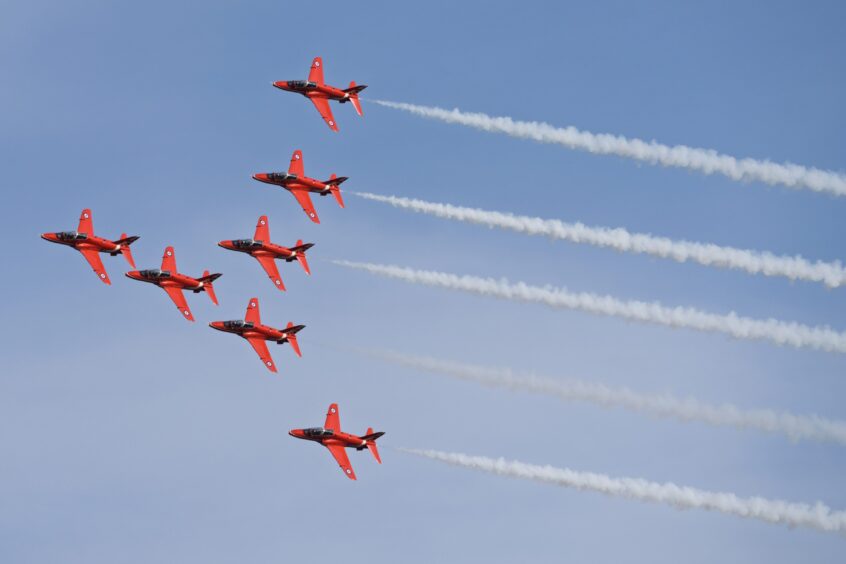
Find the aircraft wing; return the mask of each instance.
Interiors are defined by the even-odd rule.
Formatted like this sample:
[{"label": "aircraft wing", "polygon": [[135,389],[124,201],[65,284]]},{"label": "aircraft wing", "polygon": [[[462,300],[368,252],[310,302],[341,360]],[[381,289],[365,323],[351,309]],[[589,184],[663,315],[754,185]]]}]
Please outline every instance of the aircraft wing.
[{"label": "aircraft wing", "polygon": [[187,304],[185,297],[181,288],[170,286],[163,286],[163,288],[179,310],[187,320],[194,321],[193,316]]},{"label": "aircraft wing", "polygon": [[100,256],[98,251],[90,249],[84,249],[79,251],[88,262],[100,279],[105,283],[109,285],[111,284],[110,280],[105,270]]},{"label": "aircraft wing", "polygon": [[90,209],[86,208],[81,213],[77,230],[78,232],[83,233],[90,235],[93,235],[93,224],[92,213]]},{"label": "aircraft wing", "polygon": [[259,305],[258,298],[254,297],[249,300],[247,309],[245,315],[245,321],[257,324],[261,324]]},{"label": "aircraft wing", "polygon": [[274,258],[270,256],[260,256],[256,258],[269,277],[277,288],[284,291],[285,287],[282,281]]},{"label": "aircraft wing", "polygon": [[254,236],[254,239],[258,241],[269,242],[270,238],[269,233],[269,225],[267,216],[262,215],[258,220]]},{"label": "aircraft wing", "polygon": [[267,368],[272,372],[278,372],[270,354],[265,340],[257,337],[247,338],[247,339]]},{"label": "aircraft wing", "polygon": [[312,82],[316,82],[319,86],[324,84],[324,76],[321,57],[315,57],[310,68],[308,80]]},{"label": "aircraft wing", "polygon": [[338,444],[329,444],[325,445],[338,463],[345,474],[352,480],[357,480],[353,469],[351,465],[344,447]]},{"label": "aircraft wing", "polygon": [[294,174],[301,178],[304,174],[304,165],[301,150],[295,150],[291,158],[288,171],[290,174]]},{"label": "aircraft wing", "polygon": [[178,272],[177,271],[174,248],[172,246],[168,246],[165,250],[162,258],[161,269],[174,273]]},{"label": "aircraft wing", "polygon": [[326,417],[324,428],[328,429],[332,429],[335,431],[341,431],[339,416],[338,403],[334,403],[329,406]]},{"label": "aircraft wing", "polygon": [[320,222],[315,210],[308,191],[300,189],[291,189],[289,190],[296,199],[310,219],[314,222],[319,224]]},{"label": "aircraft wing", "polygon": [[334,131],[339,131],[334,119],[329,103],[328,99],[324,98],[312,97],[311,100],[326,123]]}]

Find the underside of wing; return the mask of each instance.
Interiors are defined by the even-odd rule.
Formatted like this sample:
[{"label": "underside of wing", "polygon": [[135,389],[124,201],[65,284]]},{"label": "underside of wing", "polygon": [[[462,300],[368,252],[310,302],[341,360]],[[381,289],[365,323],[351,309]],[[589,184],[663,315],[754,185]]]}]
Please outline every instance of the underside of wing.
[{"label": "underside of wing", "polygon": [[270,256],[258,256],[257,259],[268,276],[277,288],[284,291],[285,287],[281,279],[275,259]]},{"label": "underside of wing", "polygon": [[320,85],[324,85],[324,75],[321,57],[315,57],[310,68],[308,79],[310,82],[314,82]]},{"label": "underside of wing", "polygon": [[81,253],[93,269],[99,278],[105,283],[109,285],[111,284],[110,280],[105,270],[100,256],[98,251],[89,249],[80,250]]},{"label": "underside of wing", "polygon": [[317,97],[312,97],[311,100],[326,123],[334,131],[339,131],[333,116],[328,99]]},{"label": "underside of wing", "polygon": [[351,466],[348,456],[344,447],[338,444],[328,444],[330,445],[325,445],[331,453],[347,477],[353,480],[357,480],[353,469]]},{"label": "underside of wing", "polygon": [[262,361],[269,370],[275,373],[277,370],[269,351],[265,340],[260,338],[247,338],[248,341],[254,349]]},{"label": "underside of wing", "polygon": [[249,323],[260,324],[261,322],[259,305],[258,298],[254,297],[249,300],[247,308],[245,315],[245,321]]},{"label": "underside of wing", "polygon": [[89,235],[93,235],[93,224],[92,213],[90,209],[86,208],[81,213],[77,230],[80,233],[84,233]]},{"label": "underside of wing", "polygon": [[181,288],[170,286],[162,287],[185,318],[190,321],[194,321],[193,316],[187,304],[185,297]]},{"label": "underside of wing", "polygon": [[258,241],[269,242],[270,238],[269,231],[269,225],[267,216],[264,215],[259,218],[257,223],[256,228],[254,235],[254,239]]},{"label": "underside of wing", "polygon": [[165,250],[162,259],[161,270],[169,271],[176,274],[177,270],[175,259],[175,252],[173,246],[168,246]]},{"label": "underside of wing", "polygon": [[324,428],[328,429],[332,429],[337,432],[341,431],[339,416],[338,403],[334,403],[329,406],[324,424]]},{"label": "underside of wing", "polygon": [[314,223],[320,223],[319,217],[317,215],[308,191],[300,189],[291,189],[290,191],[296,199],[304,211]]},{"label": "underside of wing", "polygon": [[301,178],[304,174],[304,164],[302,155],[302,151],[298,149],[294,151],[290,160],[288,172],[292,174],[296,175]]}]

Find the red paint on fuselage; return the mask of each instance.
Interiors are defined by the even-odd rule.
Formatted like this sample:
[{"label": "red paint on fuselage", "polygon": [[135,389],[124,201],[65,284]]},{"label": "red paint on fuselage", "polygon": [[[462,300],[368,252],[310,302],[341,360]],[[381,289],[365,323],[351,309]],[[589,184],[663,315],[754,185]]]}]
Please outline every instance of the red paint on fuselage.
[{"label": "red paint on fuselage", "polygon": [[317,442],[325,446],[334,445],[339,445],[345,448],[352,448],[361,449],[367,445],[367,440],[363,439],[362,437],[335,430],[331,437],[327,437],[323,438],[306,436],[303,429],[294,429],[289,431],[289,435],[299,439]]},{"label": "red paint on fuselage", "polygon": [[254,241],[261,244],[252,248],[242,248],[235,245],[232,240],[225,240],[218,243],[219,246],[228,250],[245,253],[257,258],[263,256],[271,257],[275,259],[284,259],[289,262],[295,260],[297,253],[289,248],[268,242]]},{"label": "red paint on fuselage", "polygon": [[332,185],[309,177],[293,175],[286,172],[280,172],[276,173],[257,173],[252,176],[253,179],[265,183],[279,186],[289,190],[304,190],[322,195],[328,195]]},{"label": "red paint on fuselage", "polygon": [[[264,340],[277,341],[288,338],[300,331],[302,327],[283,330],[258,323],[248,322],[242,322],[244,326],[226,325],[233,322],[215,321],[208,324],[213,328],[223,332],[236,334],[246,339],[253,338],[260,338]],[[236,321],[241,322],[241,320]]]},{"label": "red paint on fuselage", "polygon": [[81,213],[77,230],[73,231],[54,232],[42,233],[41,238],[49,242],[71,247],[80,252],[101,280],[107,284],[111,284],[98,253],[107,253],[114,257],[118,254],[123,255],[133,269],[135,266],[130,247],[139,237],[135,236],[127,237],[124,232],[119,240],[113,241],[94,235],[93,218],[91,210],[86,207]]},{"label": "red paint on fuselage", "polygon": [[90,234],[76,234],[79,235],[85,235],[85,239],[75,240],[63,240],[60,236],[61,233],[75,233],[77,232],[57,232],[53,233],[45,233],[41,234],[41,238],[50,242],[69,246],[79,250],[93,250],[104,253],[114,253],[120,251],[121,245],[109,240]]},{"label": "red paint on fuselage", "polygon": [[[126,273],[126,276],[132,279],[153,284],[163,288],[168,287],[173,287],[184,290],[199,291],[205,287],[205,283],[192,277],[176,272],[172,272],[166,277],[157,277],[143,273],[152,272],[156,270],[144,271],[134,270]],[[160,272],[168,272],[170,271],[159,271]]]},{"label": "red paint on fuselage", "polygon": [[322,98],[337,101],[342,101],[347,102],[350,98],[350,94],[345,91],[329,85],[306,81],[298,80],[293,81],[277,81],[273,83],[273,86],[279,89],[300,94],[308,98]]}]

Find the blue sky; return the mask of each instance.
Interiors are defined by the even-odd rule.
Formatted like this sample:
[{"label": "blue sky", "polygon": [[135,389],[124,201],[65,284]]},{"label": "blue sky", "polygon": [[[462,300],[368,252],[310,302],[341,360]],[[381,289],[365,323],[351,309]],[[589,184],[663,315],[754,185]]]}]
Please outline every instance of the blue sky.
[{"label": "blue sky", "polygon": [[[368,83],[364,97],[453,107],[719,150],[726,153],[842,170],[846,135],[843,6],[836,2],[595,3],[552,7],[541,3],[346,3],[210,2],[205,3],[7,2],[0,20],[0,158],[8,214],[2,228],[7,241],[0,410],[0,560],[7,562],[277,562],[343,558],[351,562],[647,561],[652,562],[841,561],[843,538],[703,512],[677,510],[449,468],[390,450],[390,446],[436,448],[795,501],[820,501],[846,509],[843,447],[669,421],[474,386],[383,364],[339,350],[342,346],[378,346],[475,363],[509,366],[740,405],[846,418],[844,357],[504,302],[400,284],[333,266],[327,259],[361,260],[521,280],[644,300],[845,328],[843,291],[515,235],[413,215],[349,196],[344,211],[328,198],[315,201],[323,224],[313,226],[288,194],[249,179],[254,172],[284,169],[294,148],[303,150],[307,174],[350,176],[345,188],[421,198],[828,260],[844,258],[846,200],[570,151],[429,121],[367,103],[361,120],[348,105],[334,108],[341,132],[333,135],[305,100],[270,87],[273,80],[305,78],[312,57],[322,55],[329,84]],[[78,254],[40,241],[39,232],[75,228],[80,209],[91,206],[98,235],[140,234],[133,249],[139,268],[158,266],[164,246],[174,244],[181,272],[220,271],[217,308],[203,294],[187,296],[198,323],[183,322],[162,291],[125,279],[122,258],[103,257],[114,285],[102,286]],[[346,481],[325,450],[287,437],[287,429],[320,424],[330,402],[339,402],[344,429],[361,433],[369,426],[386,431],[382,467],[364,453],[350,452],[359,482]],[[245,342],[210,330],[207,321],[241,317],[249,297],[258,295],[267,324],[304,323],[301,360],[285,346],[271,349],[281,373],[270,377]],[[252,259],[216,248],[217,240],[250,236],[261,214],[268,214],[274,242],[310,241],[313,276],[282,264],[287,293],[277,293]]]}]

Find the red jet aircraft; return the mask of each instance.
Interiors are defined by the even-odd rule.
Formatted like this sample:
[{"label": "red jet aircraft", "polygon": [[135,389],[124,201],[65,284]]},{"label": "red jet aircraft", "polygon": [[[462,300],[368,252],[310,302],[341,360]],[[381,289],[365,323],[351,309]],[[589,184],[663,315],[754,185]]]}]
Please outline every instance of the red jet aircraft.
[{"label": "red jet aircraft", "polygon": [[126,276],[135,280],[151,283],[156,285],[164,290],[187,320],[194,322],[194,318],[187,304],[183,290],[190,290],[196,293],[203,291],[207,292],[213,304],[218,305],[218,301],[216,297],[212,282],[223,275],[219,273],[210,274],[207,269],[200,278],[194,278],[177,272],[174,249],[169,245],[164,252],[160,269],[136,270],[127,272]]},{"label": "red jet aircraft", "polygon": [[244,320],[219,321],[211,322],[210,327],[220,331],[237,334],[248,341],[268,369],[273,372],[278,372],[267,347],[266,341],[274,341],[279,345],[289,342],[297,356],[302,356],[297,339],[296,334],[303,329],[304,325],[295,325],[290,321],[284,329],[277,329],[261,324],[258,298],[253,297],[249,300]]},{"label": "red jet aircraft", "polygon": [[71,246],[80,252],[92,267],[94,271],[103,282],[110,285],[111,283],[102,263],[99,253],[108,253],[112,256],[122,254],[130,265],[135,268],[134,261],[129,246],[140,237],[136,236],[127,237],[125,233],[121,234],[121,238],[115,241],[104,239],[94,235],[92,214],[90,209],[84,209],[81,213],[78,230],[52,233],[43,233],[41,237],[50,242]]},{"label": "red jet aircraft", "polygon": [[345,448],[354,448],[359,451],[366,448],[370,450],[377,462],[381,464],[381,460],[375,441],[386,433],[382,432],[373,432],[373,428],[368,428],[366,434],[360,437],[342,432],[339,419],[338,405],[334,403],[329,406],[324,427],[289,430],[290,435],[296,438],[318,442],[328,449],[346,475],[352,480],[356,480],[355,474],[350,464]]},{"label": "red jet aircraft", "polygon": [[269,225],[267,216],[261,216],[258,221],[253,239],[241,239],[220,241],[218,245],[226,249],[246,253],[256,258],[276,287],[283,291],[285,287],[282,281],[275,262],[276,259],[284,259],[287,263],[296,260],[300,263],[307,274],[311,275],[305,252],[313,246],[313,244],[303,244],[303,240],[298,240],[294,247],[288,248],[270,242]]},{"label": "red jet aircraft", "polygon": [[345,207],[340,191],[339,185],[348,179],[348,177],[338,177],[333,173],[328,181],[321,181],[304,176],[304,169],[301,150],[295,150],[292,156],[287,174],[283,172],[259,173],[253,175],[253,179],[266,183],[280,186],[292,193],[310,219],[316,223],[320,223],[309,194],[311,192],[325,196],[330,193],[334,196],[341,208]]},{"label": "red jet aircraft", "polygon": [[342,103],[351,102],[359,116],[363,116],[358,94],[368,86],[358,85],[352,81],[347,89],[340,89],[324,84],[323,65],[321,57],[316,57],[312,63],[307,81],[300,80],[290,81],[278,81],[273,83],[274,87],[287,91],[299,93],[310,99],[328,126],[334,131],[338,131],[330,106],[329,101],[333,100]]}]

